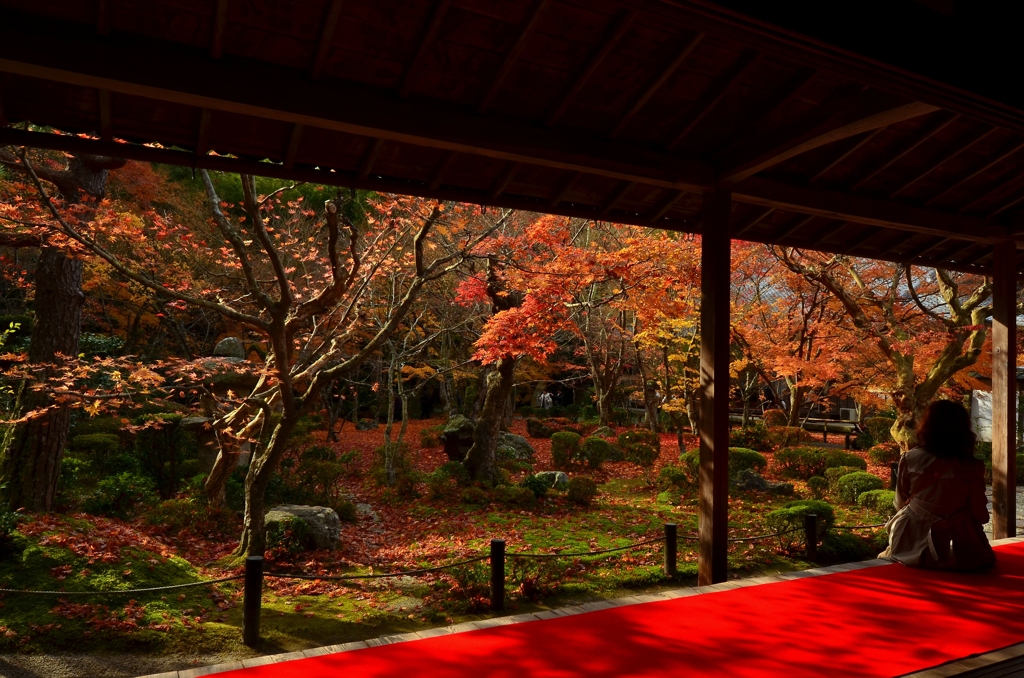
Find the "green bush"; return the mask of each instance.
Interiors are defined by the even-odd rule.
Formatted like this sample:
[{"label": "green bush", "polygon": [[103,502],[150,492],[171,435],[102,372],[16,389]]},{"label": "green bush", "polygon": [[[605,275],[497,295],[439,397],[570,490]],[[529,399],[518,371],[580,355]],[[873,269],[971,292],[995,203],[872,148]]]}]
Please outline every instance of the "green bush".
[{"label": "green bush", "polygon": [[268,549],[281,549],[292,554],[315,549],[315,543],[309,526],[300,518],[292,517],[273,524],[266,529],[266,542]]},{"label": "green bush", "polygon": [[463,503],[478,505],[485,505],[490,503],[491,498],[484,490],[478,487],[468,487],[461,493],[460,498]]},{"label": "green bush", "polygon": [[788,423],[789,419],[788,415],[784,410],[777,408],[773,408],[765,411],[763,415],[763,424],[767,427],[785,427]]},{"label": "green bush", "polygon": [[113,457],[120,452],[120,440],[118,434],[98,432],[76,435],[71,439],[71,448],[77,453],[91,456],[97,460],[105,460]]},{"label": "green bush", "polygon": [[871,509],[885,516],[887,519],[892,517],[896,511],[894,503],[895,495],[894,491],[883,489],[876,489],[862,492],[857,498],[858,505]]},{"label": "green bush", "polygon": [[770,450],[772,446],[770,430],[764,425],[757,423],[753,425],[730,430],[729,435],[729,443],[730,447],[755,450]]},{"label": "green bush", "polygon": [[862,560],[875,556],[879,550],[872,542],[848,531],[843,530],[826,533],[818,549],[819,559],[831,562],[849,562]]},{"label": "green bush", "polygon": [[156,496],[156,489],[150,477],[125,472],[120,474],[100,480],[94,492],[86,500],[83,507],[87,513],[127,519],[140,510],[154,503]]},{"label": "green bush", "polygon": [[828,485],[828,492],[832,494],[837,494],[839,490],[838,484],[840,479],[844,476],[864,469],[856,468],[858,467],[844,466],[830,468],[825,470],[824,475]]},{"label": "green bush", "polygon": [[853,442],[853,448],[859,450],[868,450],[876,445],[876,442],[871,434],[866,431],[861,431],[856,437]]},{"label": "green bush", "polygon": [[[379,486],[392,486],[400,497],[413,497],[416,493],[415,486],[421,479],[421,475],[415,468],[412,461],[409,444],[404,442],[392,442],[380,446],[374,450],[374,459],[371,469],[371,475]],[[387,459],[389,455],[392,461],[393,477],[389,478],[387,467]]]},{"label": "green bush", "polygon": [[871,417],[864,419],[863,423],[875,442],[878,444],[894,441],[891,434],[891,427],[895,424],[895,419],[884,417]]},{"label": "green bush", "polygon": [[493,494],[494,498],[498,501],[504,504],[525,507],[534,507],[537,503],[537,496],[530,488],[519,486],[509,486],[503,485],[495,488]]},{"label": "green bush", "polygon": [[23,518],[22,514],[5,508],[0,508],[0,543],[9,541],[18,524]]},{"label": "green bush", "polygon": [[637,429],[620,433],[617,439],[618,445],[625,450],[629,445],[638,443],[646,445],[655,449],[660,455],[661,447],[661,440],[658,434],[648,430]]},{"label": "green bush", "polygon": [[699,484],[699,450],[694,449],[680,455],[679,461],[682,468],[689,480],[690,484],[695,485]]},{"label": "green bush", "polygon": [[811,433],[798,426],[796,427],[781,426],[770,429],[769,434],[769,441],[772,446],[782,448],[799,445],[801,443],[812,442],[814,439]]},{"label": "green bush", "polygon": [[818,500],[822,499],[829,485],[828,481],[823,476],[813,476],[808,479],[808,487],[814,499]]},{"label": "green bush", "polygon": [[544,481],[533,475],[528,475],[520,484],[520,486],[528,489],[534,494],[537,499],[544,497],[549,489],[549,485]]},{"label": "green bush", "polygon": [[828,532],[834,524],[835,518],[833,506],[824,501],[812,499],[790,501],[782,508],[769,512],[766,517],[766,523],[770,532],[784,532],[790,530],[798,530],[780,538],[785,542],[791,543],[804,541],[804,516],[808,514],[817,514],[817,534],[819,538]]},{"label": "green bush", "polygon": [[761,473],[767,468],[767,461],[763,455],[752,449],[748,449],[740,447],[729,447],[729,472],[731,477],[744,470],[751,470]]},{"label": "green bush", "polygon": [[537,419],[529,418],[526,421],[527,430],[529,437],[543,439],[551,438],[553,433],[555,433],[555,429],[541,421]]},{"label": "green bush", "polygon": [[878,444],[872,447],[868,451],[868,457],[873,463],[887,466],[892,463],[898,463],[901,456],[901,452],[898,444],[892,441]]},{"label": "green bush", "polygon": [[186,459],[199,457],[195,437],[180,427],[180,421],[185,417],[178,413],[160,413],[140,416],[138,423],[150,425],[136,432],[133,455],[138,461],[141,473],[152,478],[159,492],[160,498],[165,500],[174,496],[180,489],[184,476],[182,466]]},{"label": "green bush", "polygon": [[593,479],[583,476],[571,478],[568,482],[567,491],[566,495],[569,501],[582,505],[589,505],[599,493],[596,482]]},{"label": "green bush", "polygon": [[582,454],[580,445],[581,437],[579,434],[568,431],[560,431],[551,435],[551,450],[553,461],[555,468],[562,470],[570,468]]},{"label": "green bush", "polygon": [[424,480],[427,486],[431,499],[444,499],[454,495],[459,486],[469,486],[470,478],[468,471],[462,463],[449,461],[424,476]]},{"label": "green bush", "polygon": [[858,471],[841,477],[837,486],[839,499],[846,503],[856,503],[860,494],[873,490],[878,490],[883,489],[884,485],[883,481],[875,475],[862,471]]},{"label": "green bush", "polygon": [[652,467],[660,454],[657,449],[645,443],[636,442],[623,446],[623,455],[625,460],[646,468]]},{"label": "green bush", "polygon": [[603,463],[609,459],[613,452],[611,443],[601,437],[591,436],[583,440],[582,445],[582,457],[590,468],[595,469],[599,468]]},{"label": "green bush", "polygon": [[676,487],[682,487],[691,483],[690,477],[686,470],[678,466],[672,465],[666,465],[660,470],[658,478],[658,487],[664,489]]},{"label": "green bush", "polygon": [[809,447],[791,447],[777,450],[774,454],[775,462],[782,474],[791,477],[806,479],[816,475],[824,475],[825,469],[841,466],[855,466],[866,471],[867,466],[865,461],[855,454],[839,450]]},{"label": "green bush", "polygon": [[440,435],[444,431],[444,426],[432,426],[421,430],[419,435],[420,437],[420,446],[423,448],[435,448],[441,446]]}]

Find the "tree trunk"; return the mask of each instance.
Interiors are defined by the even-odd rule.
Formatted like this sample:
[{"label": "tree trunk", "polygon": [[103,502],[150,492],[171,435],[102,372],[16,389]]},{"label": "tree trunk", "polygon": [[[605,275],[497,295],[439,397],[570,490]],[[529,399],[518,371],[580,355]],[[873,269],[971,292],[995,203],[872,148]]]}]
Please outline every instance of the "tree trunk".
[{"label": "tree trunk", "polygon": [[288,440],[298,420],[298,412],[291,417],[286,416],[278,423],[262,453],[254,452],[245,483],[245,507],[243,531],[235,555],[244,556],[263,556],[266,548],[266,538],[264,525],[266,513],[264,499],[267,487],[276,470],[285,451]]},{"label": "tree trunk", "polygon": [[467,455],[465,464],[473,480],[493,486],[500,481],[500,472],[496,460],[496,444],[505,407],[514,384],[515,358],[506,357],[498,361],[496,371],[492,372],[487,382],[486,395],[480,416],[474,429],[474,442]]},{"label": "tree trunk", "polygon": [[[43,415],[18,424],[8,430],[0,457],[0,488],[6,487],[6,502],[11,509],[23,508],[34,511],[51,511],[59,477],[63,450],[67,440],[70,424],[70,412],[67,407],[55,406]],[[35,320],[29,351],[29,361],[33,364],[53,363],[59,353],[73,358],[78,352],[84,295],[81,290],[83,265],[81,260],[67,258],[60,249],[45,247],[41,251],[36,273]],[[47,396],[33,391],[27,384],[21,387],[16,409],[17,419],[28,413],[54,404]],[[45,367],[39,377],[44,380],[50,373]]]}]

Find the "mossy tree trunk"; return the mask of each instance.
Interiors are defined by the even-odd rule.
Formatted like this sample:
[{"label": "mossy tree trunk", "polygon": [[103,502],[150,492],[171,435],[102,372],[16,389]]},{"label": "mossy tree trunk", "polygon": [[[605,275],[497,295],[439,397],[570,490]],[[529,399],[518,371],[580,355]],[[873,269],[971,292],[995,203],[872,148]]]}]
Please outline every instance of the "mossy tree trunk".
[{"label": "mossy tree trunk", "polygon": [[472,479],[493,486],[500,482],[500,470],[497,465],[496,456],[496,448],[506,405],[514,385],[514,373],[516,361],[512,356],[500,358],[495,369],[489,376],[484,404],[473,434],[474,442],[467,454],[465,464]]}]

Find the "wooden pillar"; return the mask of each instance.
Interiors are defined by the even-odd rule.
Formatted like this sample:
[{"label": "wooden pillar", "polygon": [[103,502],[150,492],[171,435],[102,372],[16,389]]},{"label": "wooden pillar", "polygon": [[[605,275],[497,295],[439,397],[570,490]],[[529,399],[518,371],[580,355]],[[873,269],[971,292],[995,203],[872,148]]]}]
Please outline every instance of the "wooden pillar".
[{"label": "wooden pillar", "polygon": [[728,421],[731,263],[728,225],[732,192],[722,189],[709,189],[703,196],[701,307],[701,372],[699,524],[698,586],[723,582],[727,579],[728,475]]},{"label": "wooden pillar", "polygon": [[1016,418],[1017,393],[1016,370],[1017,355],[1016,344],[1016,244],[1011,242],[997,244],[994,249],[992,357],[992,469],[993,539],[1016,537]]}]

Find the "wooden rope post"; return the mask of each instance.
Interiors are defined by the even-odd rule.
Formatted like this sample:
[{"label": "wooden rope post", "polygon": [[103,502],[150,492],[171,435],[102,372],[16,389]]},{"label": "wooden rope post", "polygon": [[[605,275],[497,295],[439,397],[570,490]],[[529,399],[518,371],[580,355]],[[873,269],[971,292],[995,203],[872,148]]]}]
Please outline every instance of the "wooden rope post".
[{"label": "wooden rope post", "polygon": [[806,547],[806,555],[809,560],[815,560],[817,555],[817,514],[809,513],[804,515],[804,524]]},{"label": "wooden rope post", "polygon": [[245,562],[244,594],[243,603],[243,643],[248,646],[253,647],[259,642],[260,627],[261,602],[263,586],[263,556],[248,556]]},{"label": "wooden rope post", "polygon": [[502,539],[492,539],[490,546],[491,582],[491,609],[495,611],[503,610],[505,593],[505,552],[506,542]]},{"label": "wooden rope post", "polygon": [[677,529],[677,525],[673,523],[666,523],[664,526],[665,544],[664,559],[664,572],[667,577],[674,577],[677,573],[677,548],[678,542]]}]

